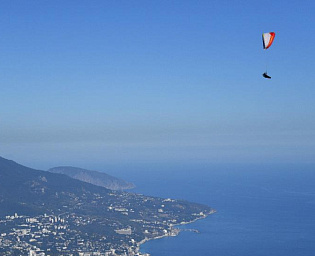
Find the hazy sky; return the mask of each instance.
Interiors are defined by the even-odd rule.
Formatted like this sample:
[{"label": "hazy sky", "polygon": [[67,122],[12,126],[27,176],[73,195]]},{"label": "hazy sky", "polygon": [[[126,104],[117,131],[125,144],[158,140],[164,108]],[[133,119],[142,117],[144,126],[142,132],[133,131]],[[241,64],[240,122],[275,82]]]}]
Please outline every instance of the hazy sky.
[{"label": "hazy sky", "polygon": [[[315,1],[226,1],[222,0],[214,1],[157,1],[57,0],[8,0],[0,2],[0,155],[27,165],[43,169],[58,165],[99,166],[108,164],[149,163],[216,163],[315,162],[315,25]],[[262,49],[261,33],[275,30],[276,36],[273,46],[266,53]],[[265,71],[266,61],[272,80],[266,80],[260,75]]]}]

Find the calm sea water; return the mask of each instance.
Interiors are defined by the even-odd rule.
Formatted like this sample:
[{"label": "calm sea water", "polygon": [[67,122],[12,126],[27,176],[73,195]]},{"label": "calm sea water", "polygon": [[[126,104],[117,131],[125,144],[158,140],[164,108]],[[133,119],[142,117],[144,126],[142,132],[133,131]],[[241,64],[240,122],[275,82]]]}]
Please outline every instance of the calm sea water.
[{"label": "calm sea water", "polygon": [[202,233],[198,234],[191,232],[182,232],[176,237],[169,237],[150,241],[141,246],[141,251],[149,253],[153,256],[195,256],[204,255],[227,256],[315,256],[315,166],[254,165],[206,166],[174,166],[149,166],[117,171],[116,174],[125,179],[134,182],[138,187],[132,191],[154,196],[177,198],[206,204],[215,208],[217,212],[207,218],[185,226],[185,227],[197,229]]}]

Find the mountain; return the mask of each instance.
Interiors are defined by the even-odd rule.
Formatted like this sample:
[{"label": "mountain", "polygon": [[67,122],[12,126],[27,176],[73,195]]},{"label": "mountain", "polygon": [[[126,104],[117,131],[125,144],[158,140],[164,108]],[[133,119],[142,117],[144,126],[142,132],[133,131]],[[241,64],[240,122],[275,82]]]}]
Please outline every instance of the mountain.
[{"label": "mountain", "polygon": [[50,172],[55,173],[64,174],[72,178],[79,180],[109,189],[114,190],[119,190],[130,189],[135,187],[133,183],[127,182],[121,179],[112,176],[102,172],[88,170],[80,168],[67,166],[62,166],[60,167],[55,167],[48,170]]},{"label": "mountain", "polygon": [[[19,164],[13,161],[0,157],[0,217],[6,215],[17,213],[27,215],[33,215],[47,213],[60,213],[69,212],[82,215],[116,217],[121,219],[124,215],[121,214],[119,209],[133,208],[133,212],[129,212],[127,219],[136,218],[141,212],[145,212],[141,219],[152,218],[168,218],[170,213],[172,219],[177,219],[173,216],[181,215],[176,218],[179,220],[194,219],[191,214],[193,212],[199,212],[203,211],[208,212],[211,208],[207,206],[180,200],[171,200],[167,199],[167,204],[161,202],[165,199],[118,191],[111,190],[72,178],[64,174],[55,173],[33,169]],[[118,210],[110,213],[109,214],[108,209],[113,209],[116,204]],[[155,212],[161,208],[167,209],[168,215],[163,211]]]},{"label": "mountain", "polygon": [[50,172],[32,169],[19,164],[11,160],[8,160],[0,157],[0,216],[6,214],[11,214],[15,212],[31,215],[38,213],[47,212],[64,208],[65,205],[69,207],[74,196],[88,196],[94,193],[99,193],[108,194],[110,190],[70,178],[66,175],[50,173]]}]

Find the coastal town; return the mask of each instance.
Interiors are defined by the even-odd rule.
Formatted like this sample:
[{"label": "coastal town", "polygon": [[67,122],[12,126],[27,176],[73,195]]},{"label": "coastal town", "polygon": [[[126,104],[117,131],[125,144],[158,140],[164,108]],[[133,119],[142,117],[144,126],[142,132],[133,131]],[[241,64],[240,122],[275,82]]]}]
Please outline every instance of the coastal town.
[{"label": "coastal town", "polygon": [[[124,225],[122,220],[117,219],[111,220],[104,218],[79,215],[73,213],[51,214],[46,214],[35,216],[27,216],[16,213],[11,216],[9,215],[4,218],[0,219],[0,255],[9,255],[52,256],[59,255],[86,256],[98,255],[109,256],[116,256],[120,255],[131,256],[148,256],[148,254],[141,254],[138,249],[142,243],[149,240],[166,236],[175,236],[181,231],[173,226],[177,224],[185,224],[184,219],[174,215],[172,219],[166,209],[168,204],[173,204],[177,201],[169,199],[163,199],[156,209],[156,214],[151,216],[151,220],[146,219],[143,211],[136,219],[130,219],[130,223]],[[106,208],[109,214],[118,214],[125,217],[136,212],[131,208],[126,208],[126,200],[122,200],[123,204],[115,205],[112,204]],[[205,217],[214,210],[206,212],[192,213],[190,221]],[[152,200],[152,198],[140,195],[142,201]],[[133,194],[122,193],[126,196],[133,196]]]}]

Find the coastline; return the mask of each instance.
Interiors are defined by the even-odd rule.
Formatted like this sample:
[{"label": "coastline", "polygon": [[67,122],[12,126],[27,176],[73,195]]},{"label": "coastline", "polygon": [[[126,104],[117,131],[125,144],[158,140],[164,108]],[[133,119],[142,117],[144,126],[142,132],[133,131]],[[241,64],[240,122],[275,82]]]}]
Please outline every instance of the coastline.
[{"label": "coastline", "polygon": [[[164,235],[157,236],[152,238],[146,238],[137,243],[135,253],[134,255],[141,256],[150,256],[150,254],[148,253],[141,253],[140,250],[141,245],[147,242],[152,240],[159,239],[166,237],[174,236],[174,237],[179,235],[179,234],[182,230],[178,228],[175,229],[174,227],[178,226],[190,224],[202,219],[204,219],[213,214],[217,212],[215,209],[212,209],[209,213],[199,217],[191,221],[186,222],[182,222],[178,224],[170,224],[169,227],[168,233],[167,233]],[[174,231],[173,229],[174,228]]]}]

